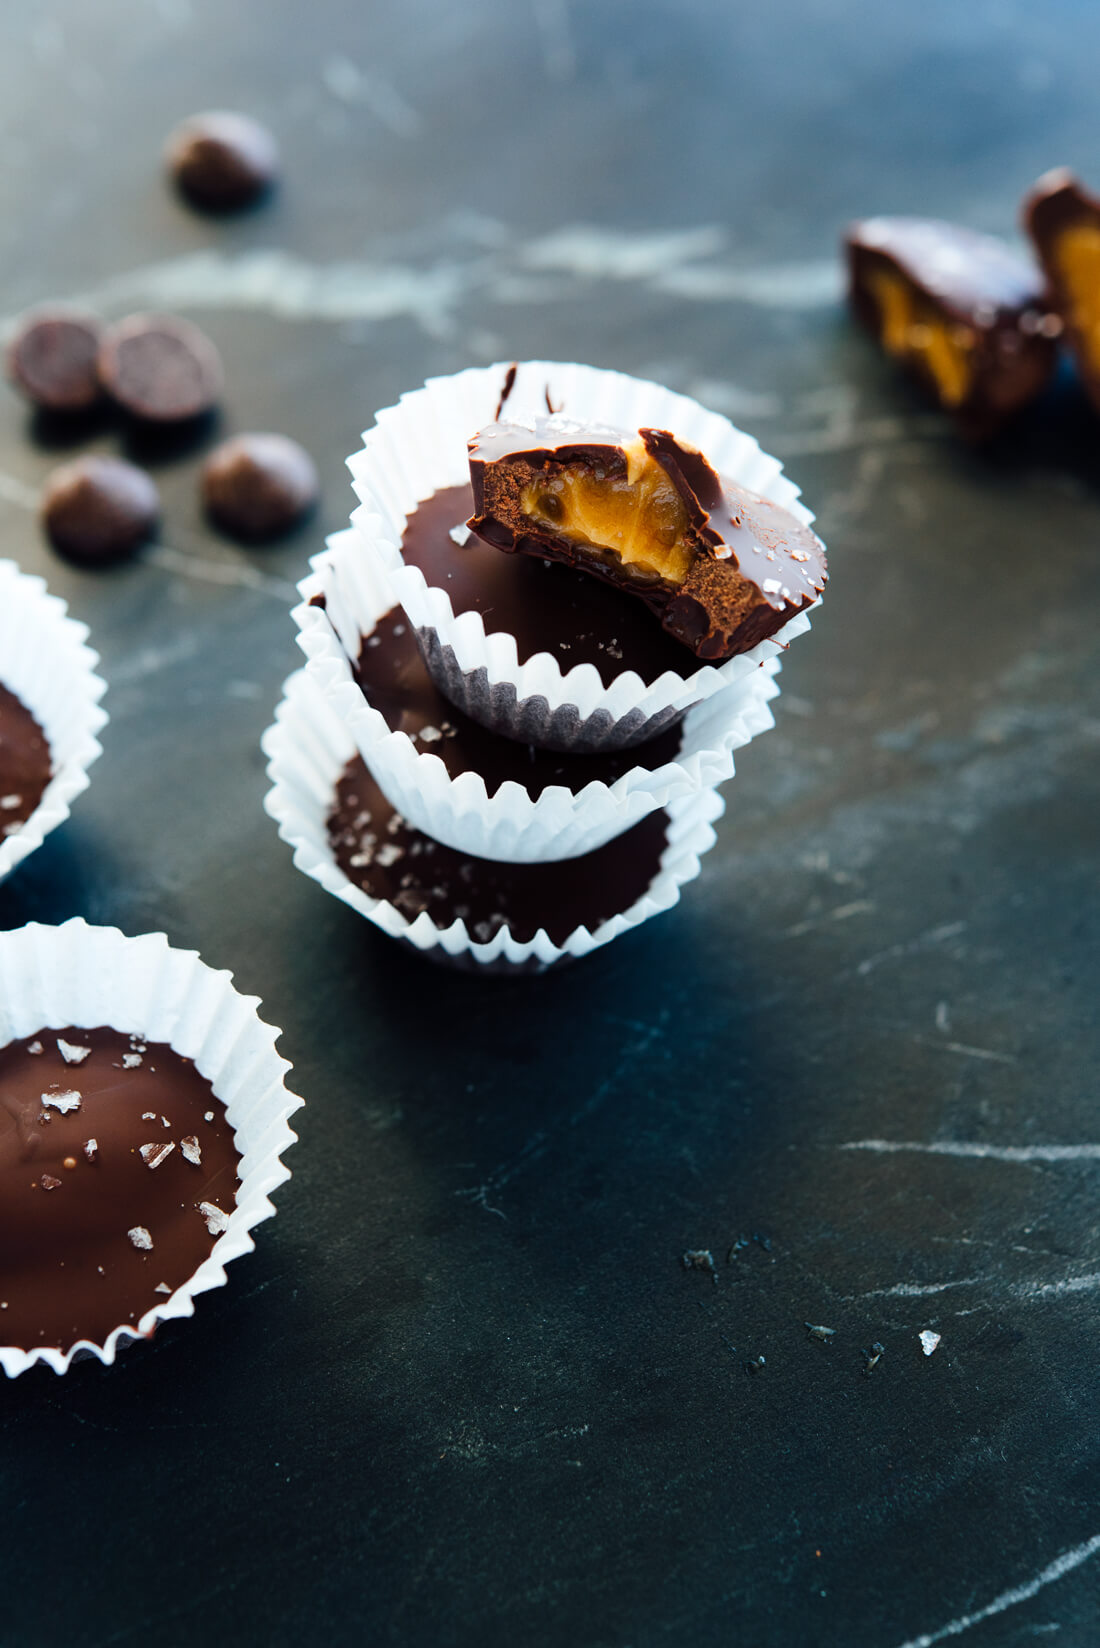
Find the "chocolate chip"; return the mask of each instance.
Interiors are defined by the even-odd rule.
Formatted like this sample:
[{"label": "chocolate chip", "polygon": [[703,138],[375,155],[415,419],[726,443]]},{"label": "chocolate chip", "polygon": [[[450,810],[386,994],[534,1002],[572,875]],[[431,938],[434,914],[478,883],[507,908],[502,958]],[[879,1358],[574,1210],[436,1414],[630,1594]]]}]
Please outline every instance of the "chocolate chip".
[{"label": "chocolate chip", "polygon": [[151,534],[159,515],[159,498],[155,485],[144,471],[118,458],[87,455],[57,468],[48,479],[41,506],[41,521],[53,547],[74,560],[93,564],[110,562],[134,552]]},{"label": "chocolate chip", "polygon": [[274,537],[292,527],[315,503],[318,489],[317,472],[310,456],[295,442],[279,434],[242,434],[223,443],[208,458],[202,472],[202,497],[209,517],[232,534],[244,539],[257,540]]},{"label": "chocolate chip", "polygon": [[100,398],[101,390],[96,368],[102,328],[96,318],[62,310],[41,310],[25,316],[7,349],[7,371],[10,379],[33,403],[51,412],[72,413],[88,410]]},{"label": "chocolate chip", "polygon": [[170,135],[166,150],[167,169],[180,192],[191,204],[210,211],[231,211],[253,203],[274,184],[278,171],[278,147],[272,134],[256,121],[240,113],[217,111],[198,114],[185,121]]},{"label": "chocolate chip", "polygon": [[136,418],[159,423],[181,422],[209,412],[216,404],[224,384],[220,358],[213,344],[196,326],[177,317],[154,315],[132,315],[110,329],[104,337],[97,361],[100,380],[113,398]]}]

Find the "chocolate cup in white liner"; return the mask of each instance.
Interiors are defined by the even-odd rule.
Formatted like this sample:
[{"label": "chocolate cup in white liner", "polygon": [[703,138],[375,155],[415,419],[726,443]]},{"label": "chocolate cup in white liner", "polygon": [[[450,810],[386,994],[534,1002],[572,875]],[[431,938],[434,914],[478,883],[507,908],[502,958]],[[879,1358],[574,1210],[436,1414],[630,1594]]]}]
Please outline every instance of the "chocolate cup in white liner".
[{"label": "chocolate cup in white liner", "polygon": [[330,536],[327,549],[312,559],[313,573],[298,585],[304,601],[293,611],[308,669],[347,727],[362,758],[387,798],[414,828],[460,852],[501,862],[529,863],[562,860],[590,852],[668,803],[727,781],[734,774],[734,751],[775,724],[768,702],[777,695],[779,659],[771,659],[754,672],[689,711],[682,724],[680,751],[659,767],[634,766],[610,784],[597,779],[574,791],[561,784],[548,786],[534,798],[521,783],[508,779],[489,796],[484,778],[474,770],[452,777],[438,755],[418,749],[406,732],[392,730],[383,715],[370,704],[352,674],[362,643],[395,603],[389,581],[375,559],[362,556],[352,531]]},{"label": "chocolate cup in white liner", "polygon": [[0,840],[0,882],[69,815],[72,802],[88,786],[88,769],[102,752],[97,736],[109,719],[100,702],[107,685],[95,672],[99,657],[87,644],[88,626],[67,616],[66,602],[48,592],[44,579],[23,573],[12,561],[0,559],[0,684],[8,688],[37,720],[50,746],[52,774],[37,808],[19,828]]},{"label": "chocolate cup in white liner", "polygon": [[288,678],[275,720],[261,739],[272,787],[265,798],[265,809],[278,825],[281,838],[293,849],[295,866],[390,936],[408,943],[427,958],[484,971],[543,970],[563,960],[584,956],[678,902],[681,887],[700,873],[700,858],[716,841],[712,826],[725,809],[719,793],[706,789],[669,805],[667,839],[658,870],[645,893],[630,908],[594,928],[576,927],[559,946],[541,928],[531,940],[516,940],[507,927],[501,927],[487,943],[474,940],[461,918],[442,930],[422,911],[411,923],[390,901],[370,897],[352,883],[337,863],[327,832],[327,820],[344,766],[357,754],[351,732],[323,690],[305,669]]},{"label": "chocolate cup in white liner", "polygon": [[236,1203],[225,1229],[190,1279],[132,1323],[116,1327],[101,1345],[83,1339],[68,1349],[0,1346],[0,1366],[10,1378],[41,1362],[63,1375],[76,1360],[91,1356],[112,1365],[119,1350],[138,1339],[151,1337],[159,1322],[192,1315],[197,1295],[226,1283],[225,1265],[254,1248],[252,1229],[275,1212],[269,1194],[291,1176],[279,1157],[296,1139],[287,1120],[304,1102],[287,1090],[284,1079],[291,1065],[274,1050],[279,1031],[257,1017],[258,998],[241,995],[233,986],[230,972],[212,970],[193,952],[173,949],[162,933],[128,937],[115,928],[96,927],[74,918],[58,928],[34,924],[0,934],[0,1047],[47,1028],[107,1026],[170,1046],[192,1061],[225,1108],[239,1156]]},{"label": "chocolate cup in white liner", "polygon": [[[649,740],[681,717],[688,708],[741,678],[810,627],[805,610],[794,616],[770,639],[720,665],[700,664],[685,646],[683,672],[667,671],[648,686],[634,670],[625,670],[606,688],[594,664],[580,664],[565,672],[550,652],[538,652],[520,665],[514,636],[486,630],[481,616],[472,610],[456,615],[446,589],[429,585],[420,569],[404,562],[400,545],[410,512],[435,492],[469,482],[467,442],[478,429],[494,419],[508,362],[431,380],[381,412],[348,463],[361,504],[351,519],[365,549],[379,557],[413,626],[435,683],[455,705],[489,728],[525,742],[577,751],[625,748]],[[703,451],[719,473],[782,506],[804,524],[813,521],[779,463],[727,419],[656,384],[578,363],[521,362],[504,415],[522,418],[545,413],[547,393],[571,420],[629,430],[647,426],[666,428]]]}]

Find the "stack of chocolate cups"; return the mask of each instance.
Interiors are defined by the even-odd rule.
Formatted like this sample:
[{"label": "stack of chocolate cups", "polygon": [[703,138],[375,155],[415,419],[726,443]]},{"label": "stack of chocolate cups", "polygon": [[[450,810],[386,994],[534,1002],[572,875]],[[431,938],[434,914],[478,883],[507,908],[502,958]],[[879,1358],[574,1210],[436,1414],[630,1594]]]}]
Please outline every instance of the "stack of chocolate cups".
[{"label": "stack of chocolate cups", "polygon": [[[805,614],[795,615],[775,637],[718,665],[704,664],[668,636],[642,604],[583,575],[495,550],[467,536],[467,439],[493,419],[508,365],[437,378],[382,412],[349,464],[361,505],[313,563],[293,615],[307,666],[291,677],[264,744],[273,786],[266,803],[301,869],[384,930],[437,961],[495,971],[538,971],[597,948],[676,902],[682,886],[697,874],[724,806],[716,787],[734,774],[734,752],[771,725],[780,650],[809,625]],[[574,364],[526,362],[516,372],[507,415],[522,421],[551,400],[577,422],[621,429],[664,427],[704,451],[719,471],[809,522],[794,487],[754,440],[696,403],[653,384]],[[580,590],[568,637],[561,629],[562,603],[541,598],[553,578],[554,592]],[[492,580],[492,600],[466,602],[459,587],[471,578]]]}]

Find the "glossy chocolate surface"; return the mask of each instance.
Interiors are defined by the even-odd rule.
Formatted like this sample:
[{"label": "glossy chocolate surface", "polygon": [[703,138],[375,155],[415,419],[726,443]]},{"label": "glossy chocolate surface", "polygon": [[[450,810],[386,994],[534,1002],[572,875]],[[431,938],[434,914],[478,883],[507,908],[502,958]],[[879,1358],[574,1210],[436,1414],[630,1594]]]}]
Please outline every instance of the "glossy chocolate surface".
[{"label": "glossy chocolate surface", "polygon": [[34,716],[11,690],[0,684],[0,839],[18,829],[31,815],[39,803],[51,776],[51,752],[45,734]]},{"label": "glossy chocolate surface", "polygon": [[[1039,393],[1053,372],[1061,323],[1051,309],[1042,272],[1033,262],[992,237],[955,223],[934,219],[898,216],[867,219],[850,225],[846,237],[851,306],[859,319],[954,415],[964,433],[974,438],[986,438]],[[941,332],[945,348],[956,351],[966,386],[947,387],[931,362],[928,346],[932,331]],[[889,343],[890,324],[883,298],[883,281],[893,284],[908,309],[907,339]]]},{"label": "glossy chocolate surface", "polygon": [[[504,555],[464,529],[473,507],[471,488],[467,485],[442,490],[418,506],[409,519],[401,548],[406,561],[421,568],[429,584],[447,589],[456,614],[473,609],[482,615],[487,633],[502,631],[514,635],[521,664],[540,651],[550,652],[564,672],[581,662],[595,665],[605,685],[630,668],[651,684],[667,671],[684,672],[684,649],[662,630],[642,604],[579,571],[533,557]],[[461,547],[450,538],[451,529],[461,529],[466,541]]]},{"label": "glossy chocolate surface", "polygon": [[[468,525],[494,547],[576,566],[641,600],[658,614],[665,629],[703,659],[718,661],[750,649],[819,597],[827,579],[824,547],[814,533],[781,507],[717,474],[704,455],[666,430],[643,429],[634,433],[578,423],[557,413],[524,421],[495,423],[478,432],[469,446],[474,512]],[[596,549],[533,518],[523,501],[528,488],[544,479],[552,486],[580,470],[628,498],[633,484],[626,447],[640,438],[648,458],[664,471],[685,509],[681,540],[690,557],[685,573],[661,574],[624,564],[614,552]]]},{"label": "glossy chocolate surface", "polygon": [[339,781],[329,822],[329,837],[339,865],[351,881],[371,897],[389,900],[410,922],[425,910],[438,927],[445,928],[460,917],[476,941],[488,942],[504,924],[518,941],[530,940],[541,927],[559,945],[581,924],[590,930],[636,903],[655,877],[666,842],[667,815],[663,811],[650,814],[629,831],[590,854],[546,864],[504,864],[461,854],[411,828],[383,795],[358,756],[349,763]]},{"label": "glossy chocolate surface", "polygon": [[101,1345],[115,1327],[133,1324],[190,1277],[213,1248],[219,1212],[228,1215],[235,1205],[238,1157],[223,1106],[193,1064],[162,1044],[152,1044],[110,1028],[47,1028],[0,1049],[0,1344],[67,1348],[82,1338]]},{"label": "glossy chocolate surface", "polygon": [[24,318],[7,347],[7,376],[29,400],[46,410],[58,413],[77,413],[93,407],[102,394],[96,364],[102,329],[97,319],[72,310],[37,310]]},{"label": "glossy chocolate surface", "polygon": [[675,759],[681,747],[681,730],[678,724],[643,746],[604,754],[575,755],[521,744],[492,733],[453,706],[435,687],[421,657],[412,630],[399,607],[382,617],[371,636],[364,638],[355,673],[364,694],[393,730],[407,733],[419,752],[437,755],[453,778],[470,769],[481,774],[490,797],[508,780],[523,786],[533,798],[553,784],[578,792],[594,780],[610,785],[636,765],[656,769]]}]

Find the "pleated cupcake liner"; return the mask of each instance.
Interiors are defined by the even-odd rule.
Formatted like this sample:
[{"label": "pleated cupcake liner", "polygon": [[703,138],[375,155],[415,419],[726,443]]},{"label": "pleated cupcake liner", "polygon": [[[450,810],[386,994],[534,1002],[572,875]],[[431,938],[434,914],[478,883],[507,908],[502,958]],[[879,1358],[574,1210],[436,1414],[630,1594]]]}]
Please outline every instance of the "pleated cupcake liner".
[{"label": "pleated cupcake liner", "polygon": [[34,924],[0,934],[0,1046],[50,1028],[106,1026],[166,1044],[192,1061],[225,1108],[240,1157],[235,1205],[211,1252],[186,1282],[132,1323],[115,1328],[101,1345],[83,1339],[69,1348],[0,1346],[0,1368],[11,1378],[42,1362],[63,1375],[76,1360],[91,1356],[110,1366],[125,1346],[152,1335],[160,1322],[193,1315],[198,1295],[226,1284],[226,1265],[254,1248],[253,1229],[276,1212],[269,1195],[291,1176],[280,1157],[297,1138],[287,1120],[303,1103],[284,1084],[290,1064],[275,1051],[278,1030],[258,1018],[259,999],[237,992],[229,972],[211,969],[193,952],[172,948],[163,933],[128,937],[115,928],[95,927],[75,918],[58,927]]},{"label": "pleated cupcake liner", "polygon": [[296,867],[387,934],[410,945],[429,958],[491,970],[502,965],[543,970],[568,957],[583,957],[676,903],[682,887],[700,873],[700,859],[716,840],[712,826],[724,810],[723,799],[709,788],[670,804],[667,840],[657,872],[644,895],[628,909],[591,929],[579,925],[558,945],[540,928],[532,939],[517,940],[504,925],[486,942],[476,941],[461,918],[442,929],[423,911],[412,922],[387,900],[372,897],[353,884],[338,865],[326,828],[339,777],[357,751],[351,732],[322,687],[303,669],[288,678],[274,722],[262,739],[271,786],[264,807],[277,824],[281,838],[292,848]]},{"label": "pleated cupcake liner", "polygon": [[326,550],[312,560],[313,573],[298,585],[303,599],[293,613],[308,671],[346,726],[362,758],[387,798],[415,828],[456,850],[496,861],[523,863],[546,862],[579,856],[596,849],[653,811],[733,777],[735,751],[775,724],[769,702],[778,694],[779,659],[771,659],[746,677],[689,711],[683,723],[681,747],[675,758],[654,769],[638,764],[610,784],[595,779],[577,791],[555,784],[533,797],[520,782],[507,780],[490,795],[481,775],[471,770],[452,777],[438,755],[419,749],[408,734],[391,729],[381,713],[369,705],[351,669],[364,641],[395,603],[391,582],[374,558],[362,556],[353,531],[333,534]]},{"label": "pleated cupcake liner", "polygon": [[98,736],[109,719],[100,702],[107,685],[96,672],[99,657],[87,643],[89,627],[67,615],[66,601],[49,593],[44,579],[23,573],[14,562],[0,559],[0,683],[14,693],[40,724],[50,746],[52,774],[38,807],[18,829],[0,839],[0,881],[41,844],[47,835],[69,817],[73,801],[89,784],[88,770],[102,752]]},{"label": "pleated cupcake liner", "polygon": [[[493,420],[508,362],[430,380],[382,412],[348,462],[361,504],[351,518],[365,553],[378,558],[414,628],[434,680],[453,703],[492,730],[552,748],[593,751],[634,746],[655,736],[696,704],[745,677],[810,627],[805,611],[794,615],[772,638],[719,665],[699,664],[685,647],[683,672],[667,671],[650,684],[628,668],[606,686],[594,665],[585,663],[564,671],[550,652],[538,652],[521,665],[513,635],[489,630],[478,612],[455,613],[449,594],[403,558],[401,544],[409,514],[433,493],[468,481],[467,441],[478,429]],[[626,430],[664,426],[702,450],[720,473],[778,504],[807,525],[813,520],[778,460],[763,452],[754,438],[692,400],[648,381],[575,363],[533,361],[520,364],[505,415],[523,420],[544,412],[547,394],[574,421]]]}]

